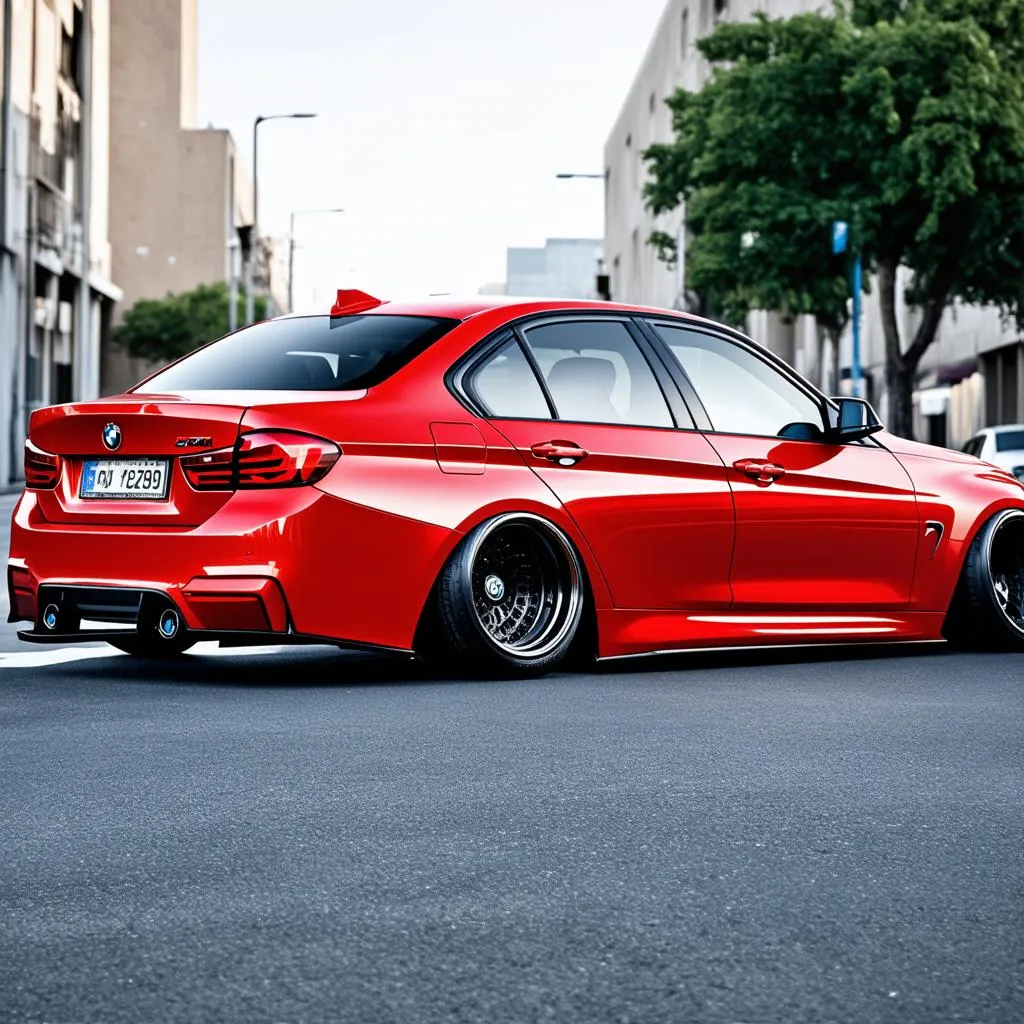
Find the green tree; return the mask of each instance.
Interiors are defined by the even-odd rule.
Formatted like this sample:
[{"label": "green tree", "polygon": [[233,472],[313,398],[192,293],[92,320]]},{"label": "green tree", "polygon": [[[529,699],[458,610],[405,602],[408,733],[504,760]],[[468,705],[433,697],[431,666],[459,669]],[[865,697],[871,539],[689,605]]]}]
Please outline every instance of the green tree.
[{"label": "green tree", "polygon": [[[164,299],[139,299],[126,313],[113,334],[114,341],[131,355],[154,362],[170,362],[229,332],[229,289],[223,281],[199,286],[188,292],[167,295]],[[255,316],[258,321],[266,316],[267,302],[265,297],[255,296]],[[237,323],[244,324],[244,298],[239,296],[237,311]]]},{"label": "green tree", "polygon": [[[876,274],[885,340],[889,428],[907,437],[912,435],[912,393],[920,360],[934,340],[944,309],[955,300],[992,304],[1021,320],[1024,303],[1024,4],[1019,0],[853,0],[851,7],[837,6],[834,18],[810,13],[789,19],[724,25],[698,45],[714,70],[710,82],[697,95],[679,91],[670,99],[676,139],[647,151],[652,180],[645,186],[648,205],[657,214],[687,203],[688,273],[694,289],[707,291],[734,318],[757,306],[788,316],[811,312],[833,332],[845,323],[848,282],[845,264],[830,257],[829,232],[834,218],[851,222],[852,243],[860,249],[866,274]],[[897,271],[902,265],[911,272],[907,298],[921,313],[915,331],[903,338],[896,313]],[[674,254],[661,236],[651,239],[668,259]],[[741,240],[746,232],[756,233],[756,243],[744,250]]]}]

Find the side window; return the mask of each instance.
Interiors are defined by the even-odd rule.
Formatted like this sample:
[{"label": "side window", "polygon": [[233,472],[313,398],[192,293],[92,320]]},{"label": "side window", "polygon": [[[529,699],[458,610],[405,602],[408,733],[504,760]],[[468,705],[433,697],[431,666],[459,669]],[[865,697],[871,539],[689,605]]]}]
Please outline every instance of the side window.
[{"label": "side window", "polygon": [[983,442],[983,438],[979,436],[971,439],[964,446],[963,451],[968,454],[977,457],[980,453]]},{"label": "side window", "polygon": [[469,389],[490,415],[501,418],[518,419],[551,419],[551,413],[542,389],[528,361],[518,343],[514,339],[505,343],[488,359],[474,370],[467,382]]},{"label": "side window", "polygon": [[[798,439],[820,438],[823,423],[821,407],[817,401],[770,365],[743,347],[726,340],[681,327],[656,324],[655,328],[690,379],[716,432],[768,436],[788,436]],[[812,430],[796,428],[795,424],[813,424]]]},{"label": "side window", "polygon": [[611,320],[551,323],[527,329],[524,335],[541,370],[559,418],[570,421],[660,427],[673,427],[673,421],[668,405],[651,368],[625,324]]}]

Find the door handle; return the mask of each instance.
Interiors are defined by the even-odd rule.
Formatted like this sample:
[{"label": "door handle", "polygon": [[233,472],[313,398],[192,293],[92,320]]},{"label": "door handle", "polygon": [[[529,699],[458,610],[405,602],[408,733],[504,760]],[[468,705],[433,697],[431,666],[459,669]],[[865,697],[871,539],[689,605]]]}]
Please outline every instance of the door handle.
[{"label": "door handle", "polygon": [[785,474],[785,469],[779,465],[762,460],[749,458],[735,461],[732,466],[738,471],[749,477],[760,486],[768,486]]},{"label": "door handle", "polygon": [[570,442],[560,441],[550,441],[533,445],[530,450],[535,457],[566,466],[573,465],[585,457],[588,453],[583,449]]}]

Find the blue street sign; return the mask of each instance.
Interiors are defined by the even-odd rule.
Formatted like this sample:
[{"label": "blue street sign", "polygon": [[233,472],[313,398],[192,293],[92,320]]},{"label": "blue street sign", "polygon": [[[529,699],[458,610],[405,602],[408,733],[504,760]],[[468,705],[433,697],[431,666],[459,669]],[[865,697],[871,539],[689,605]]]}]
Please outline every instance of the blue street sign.
[{"label": "blue street sign", "polygon": [[840,254],[846,252],[849,229],[849,224],[845,221],[834,221],[832,227],[832,250],[834,254]]}]

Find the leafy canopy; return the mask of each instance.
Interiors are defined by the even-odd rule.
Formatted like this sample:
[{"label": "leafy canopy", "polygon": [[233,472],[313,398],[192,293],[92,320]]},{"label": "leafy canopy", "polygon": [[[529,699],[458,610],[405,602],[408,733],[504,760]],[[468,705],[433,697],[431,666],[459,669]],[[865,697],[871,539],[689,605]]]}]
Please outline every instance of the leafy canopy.
[{"label": "leafy canopy", "polygon": [[[229,332],[229,289],[223,281],[199,286],[191,291],[178,294],[168,294],[164,299],[139,299],[126,313],[113,335],[114,341],[131,355],[155,362],[168,362],[187,354],[199,347]],[[255,315],[257,320],[266,317],[267,303],[265,297],[255,296]],[[238,298],[237,323],[244,323],[244,297]]]},{"label": "leafy canopy", "polygon": [[[893,275],[900,264],[912,269],[910,301],[933,313],[907,346],[900,345],[895,316],[883,307],[889,361],[911,370],[934,337],[942,307],[953,299],[994,304],[1019,315],[1024,294],[1024,4],[1019,0],[853,0],[852,7],[837,6],[834,18],[812,13],[774,22],[761,15],[749,23],[723,25],[697,45],[714,69],[710,82],[697,95],[681,91],[670,98],[676,140],[647,150],[652,179],[645,188],[649,207],[657,214],[687,203],[689,283],[736,321],[752,308],[768,308],[790,316],[811,312],[827,327],[841,326],[847,316],[848,277],[845,262],[830,256],[830,225],[835,218],[851,221],[852,242],[862,253],[866,271]],[[670,238],[652,237],[665,259],[674,257]],[[755,232],[754,244],[744,248],[741,238]]]}]

